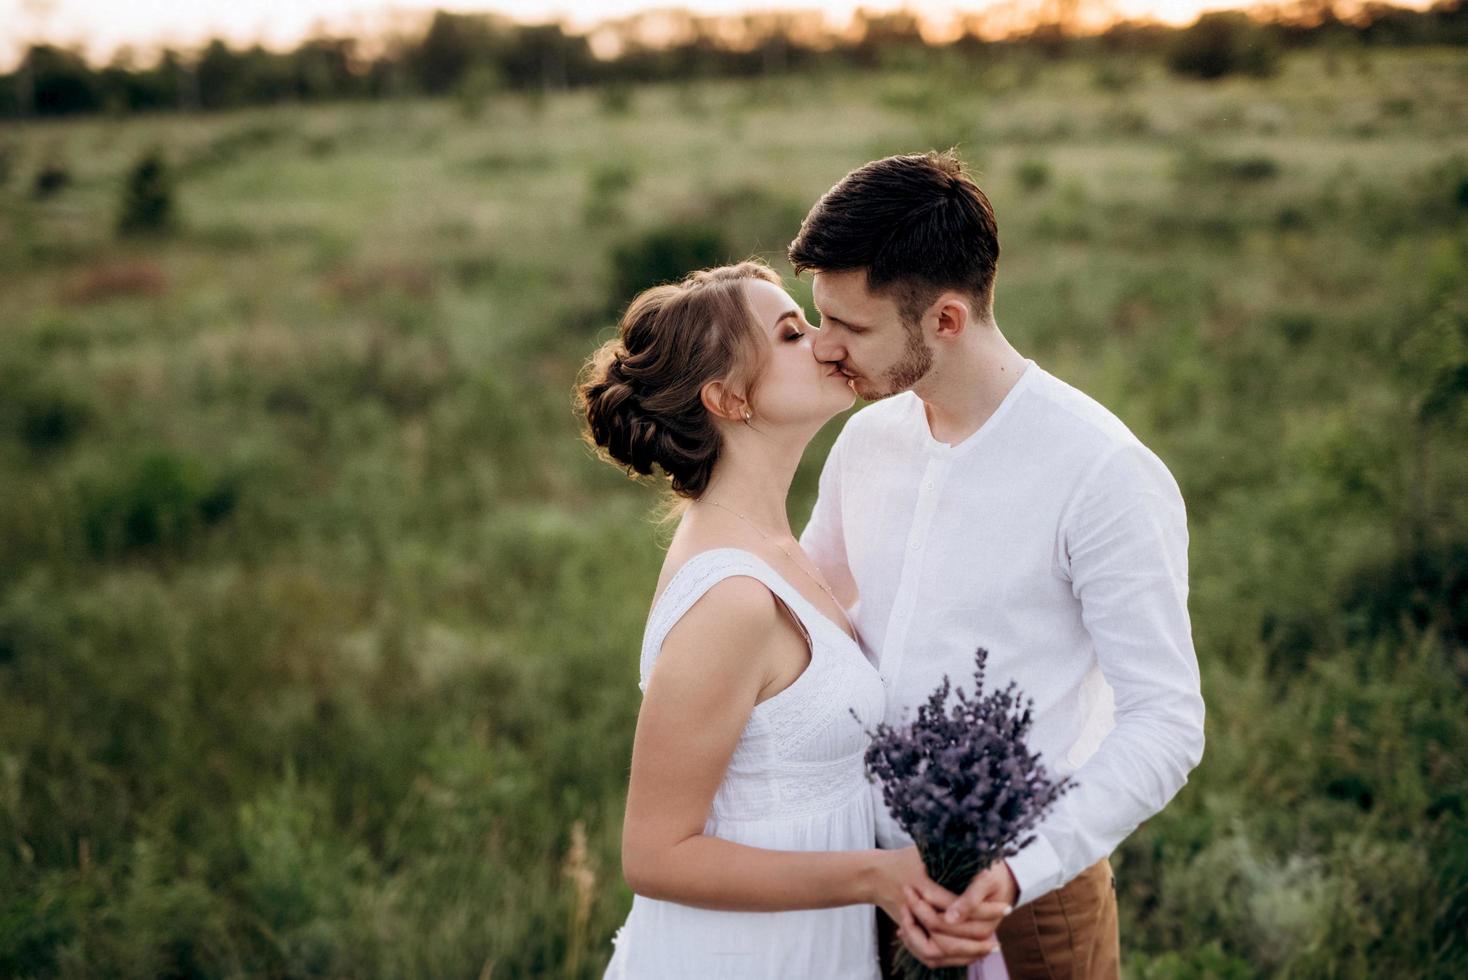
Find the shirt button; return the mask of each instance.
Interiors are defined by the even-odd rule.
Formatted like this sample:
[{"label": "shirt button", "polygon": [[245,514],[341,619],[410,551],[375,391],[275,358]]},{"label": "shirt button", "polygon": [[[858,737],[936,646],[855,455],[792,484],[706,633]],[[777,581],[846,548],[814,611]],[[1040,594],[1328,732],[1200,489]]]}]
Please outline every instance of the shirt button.
[{"label": "shirt button", "polygon": [[930,491],[933,489],[934,485],[933,481],[929,480],[923,483],[923,489],[926,491]]}]

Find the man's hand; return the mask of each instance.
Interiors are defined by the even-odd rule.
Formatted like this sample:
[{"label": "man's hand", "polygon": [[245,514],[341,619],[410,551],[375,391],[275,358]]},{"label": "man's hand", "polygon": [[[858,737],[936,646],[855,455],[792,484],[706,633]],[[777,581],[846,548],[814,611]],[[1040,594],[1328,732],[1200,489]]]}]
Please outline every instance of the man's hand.
[{"label": "man's hand", "polygon": [[978,874],[957,901],[951,904],[944,914],[945,923],[953,924],[975,918],[977,911],[987,904],[997,903],[1006,907],[1004,914],[1009,914],[1018,898],[1018,885],[1006,861],[999,860]]},{"label": "man's hand", "polygon": [[907,900],[899,920],[899,934],[911,953],[928,967],[963,966],[982,958],[998,947],[994,935],[1003,917],[1010,912],[1018,894],[1017,884],[1006,863],[1000,860],[976,876],[964,893],[944,909],[927,900],[915,890],[907,889]]}]

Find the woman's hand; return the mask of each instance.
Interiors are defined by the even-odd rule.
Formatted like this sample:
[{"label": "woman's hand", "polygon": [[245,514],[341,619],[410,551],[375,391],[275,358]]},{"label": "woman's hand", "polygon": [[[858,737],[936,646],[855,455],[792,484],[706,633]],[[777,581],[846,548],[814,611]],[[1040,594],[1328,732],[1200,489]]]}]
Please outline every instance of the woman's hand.
[{"label": "woman's hand", "polygon": [[899,850],[882,850],[877,852],[876,872],[872,888],[872,903],[878,906],[895,922],[901,924],[902,911],[907,902],[906,889],[913,888],[931,905],[944,910],[959,897],[932,881],[927,874],[916,846],[910,846]]},{"label": "woman's hand", "polygon": [[986,903],[971,911],[969,916],[956,923],[946,922],[942,915],[959,897],[929,878],[915,845],[899,850],[880,852],[872,899],[898,926],[898,935],[911,953],[927,967],[963,966],[982,958],[998,947],[993,933],[1006,910],[1004,903]]}]

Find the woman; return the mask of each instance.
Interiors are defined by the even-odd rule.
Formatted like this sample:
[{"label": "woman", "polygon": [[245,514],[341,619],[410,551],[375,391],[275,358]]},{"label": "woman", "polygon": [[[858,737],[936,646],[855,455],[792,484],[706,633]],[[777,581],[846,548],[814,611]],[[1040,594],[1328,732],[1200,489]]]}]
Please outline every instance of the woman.
[{"label": "woman", "polygon": [[623,874],[636,895],[606,975],[617,978],[878,978],[873,903],[898,920],[909,885],[944,908],[954,898],[926,876],[915,848],[888,852],[874,849],[874,803],[862,769],[866,734],[883,716],[883,685],[857,644],[842,604],[798,545],[786,519],[786,494],[803,451],[817,431],[856,397],[842,374],[815,360],[807,318],[765,264],[749,262],[700,272],[637,296],[622,319],[619,335],[592,356],[578,391],[591,439],[612,461],[645,476],[660,467],[683,507],[647,621],[640,661],[643,701],[637,723],[622,847]]}]

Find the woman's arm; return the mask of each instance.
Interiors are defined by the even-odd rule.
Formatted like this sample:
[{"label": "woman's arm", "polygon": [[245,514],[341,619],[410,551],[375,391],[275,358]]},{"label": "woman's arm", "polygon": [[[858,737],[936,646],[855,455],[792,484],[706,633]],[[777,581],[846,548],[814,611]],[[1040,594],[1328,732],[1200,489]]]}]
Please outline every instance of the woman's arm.
[{"label": "woman's arm", "polygon": [[743,730],[761,693],[781,675],[772,652],[798,633],[772,593],[759,581],[739,575],[717,583],[680,619],[667,636],[647,683],[636,732],[622,848],[623,874],[637,894],[706,908],[736,911],[782,911],[875,902],[896,916],[903,901],[902,884],[922,885],[945,907],[954,897],[928,880],[914,849],[895,851],[795,852],[750,847],[702,834],[712,801]]}]

